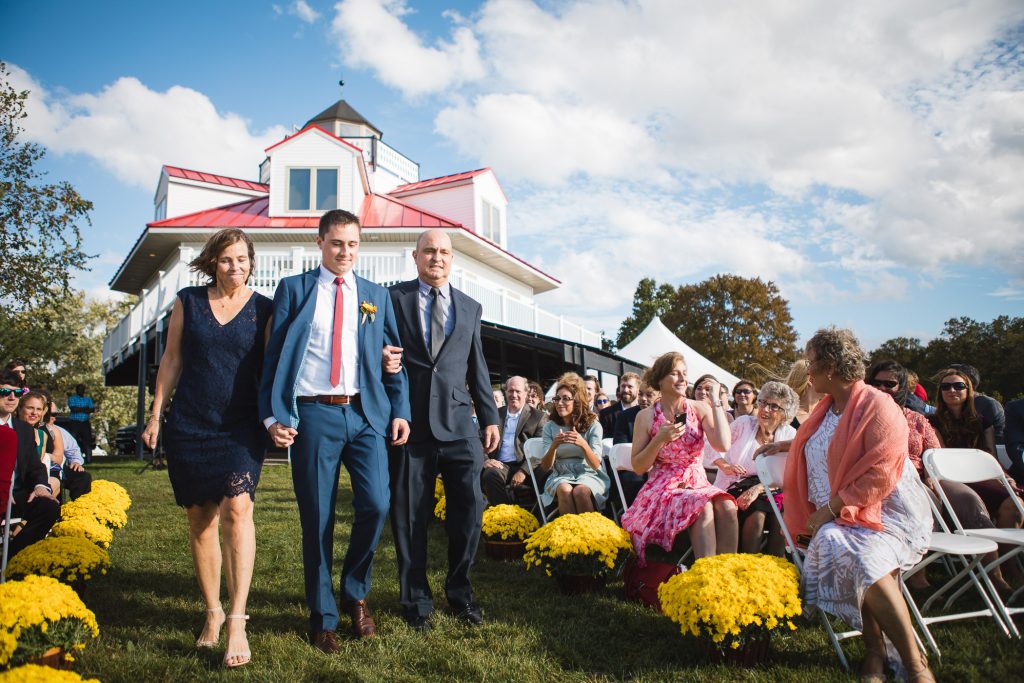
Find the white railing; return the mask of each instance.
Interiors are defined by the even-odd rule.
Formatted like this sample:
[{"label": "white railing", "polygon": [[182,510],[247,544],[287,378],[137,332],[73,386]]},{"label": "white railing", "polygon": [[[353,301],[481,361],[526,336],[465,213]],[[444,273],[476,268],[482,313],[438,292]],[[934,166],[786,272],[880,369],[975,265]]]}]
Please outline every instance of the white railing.
[{"label": "white railing", "polygon": [[399,178],[402,183],[410,183],[419,181],[419,165],[407,157],[377,138],[361,136],[362,137],[343,137],[345,141],[351,143],[362,151],[364,159],[367,164],[381,168],[390,172]]},{"label": "white railing", "polygon": [[[171,309],[178,291],[184,287],[204,284],[206,276],[188,271],[187,264],[193,256],[193,248],[182,247],[177,260],[165,271],[160,271],[157,283],[140,293],[138,302],[103,341],[103,365],[106,372],[138,342],[139,338]],[[525,302],[510,296],[505,290],[490,284],[459,278],[463,282],[454,284],[481,303],[483,320],[572,342],[600,348],[601,340],[600,334],[541,309],[531,302]],[[318,250],[302,247],[257,251],[252,288],[272,299],[278,282],[283,277],[315,268],[320,262],[321,255]],[[361,276],[385,286],[415,277],[412,261],[406,254],[381,254],[365,253],[359,256],[355,270]]]}]

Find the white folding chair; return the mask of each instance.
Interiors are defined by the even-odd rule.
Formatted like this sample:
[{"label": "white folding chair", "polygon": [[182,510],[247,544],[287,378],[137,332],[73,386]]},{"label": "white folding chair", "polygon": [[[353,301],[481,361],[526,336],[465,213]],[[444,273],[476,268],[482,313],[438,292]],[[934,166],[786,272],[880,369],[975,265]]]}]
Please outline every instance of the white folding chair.
[{"label": "white folding chair", "polygon": [[1007,446],[1000,444],[996,444],[997,458],[1000,464],[1005,470],[1009,470],[1012,463],[1008,455]]},{"label": "white folding chair", "polygon": [[539,437],[534,437],[526,440],[523,446],[524,456],[526,461],[524,465],[527,469],[528,474],[537,500],[537,505],[541,518],[543,524],[546,524],[548,520],[541,497],[541,492],[535,474],[535,469],[543,458],[545,451],[543,444],[543,439]]},{"label": "white folding chair", "polygon": [[[1021,515],[1024,516],[1024,506],[1014,492],[999,462],[989,453],[976,449],[939,448],[926,450],[922,457],[923,463],[930,476],[937,481],[948,480],[966,484],[996,479],[1002,484]],[[1020,633],[1012,620],[1011,615],[1024,612],[1024,608],[1008,608],[1001,599],[988,578],[988,573],[1003,563],[1017,558],[1024,549],[1024,530],[1016,528],[995,528],[965,529],[958,518],[943,488],[938,486],[938,493],[949,516],[956,528],[955,533],[1013,546],[1011,551],[1003,554],[994,561],[984,566],[982,579],[995,605],[1013,637],[1020,637]],[[962,586],[949,600],[955,599],[970,587]],[[1018,589],[1007,602],[1012,602],[1023,589]]]},{"label": "white folding chair", "polygon": [[605,457],[609,455],[613,446],[613,441],[612,437],[602,438],[602,451],[601,456]]},{"label": "white folding chair", "polygon": [[614,480],[619,496],[619,501],[621,505],[621,510],[615,516],[616,521],[619,521],[629,506],[625,497],[620,477],[618,473],[621,470],[632,471],[631,455],[632,447],[632,443],[621,443],[611,446],[605,457],[608,464],[608,468]]}]

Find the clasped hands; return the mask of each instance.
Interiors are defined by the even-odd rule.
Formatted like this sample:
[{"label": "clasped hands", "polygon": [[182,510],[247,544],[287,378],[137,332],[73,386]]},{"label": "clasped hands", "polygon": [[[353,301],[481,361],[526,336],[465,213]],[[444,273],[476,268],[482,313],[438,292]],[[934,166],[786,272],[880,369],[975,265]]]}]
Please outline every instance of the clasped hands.
[{"label": "clasped hands", "polygon": [[[267,429],[275,445],[279,448],[287,448],[293,444],[297,434],[297,430],[291,427],[287,427],[279,422],[275,422]],[[397,446],[404,445],[407,441],[410,434],[410,427],[408,421],[402,418],[396,418],[391,421],[390,430],[391,444]]]}]

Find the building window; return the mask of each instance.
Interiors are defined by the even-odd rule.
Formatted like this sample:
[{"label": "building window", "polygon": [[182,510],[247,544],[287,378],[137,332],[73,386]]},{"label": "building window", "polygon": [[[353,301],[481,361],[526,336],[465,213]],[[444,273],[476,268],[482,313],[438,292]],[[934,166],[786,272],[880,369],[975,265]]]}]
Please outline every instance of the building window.
[{"label": "building window", "polygon": [[308,211],[312,210],[323,211],[338,208],[338,185],[339,173],[337,168],[290,168],[288,178],[288,198],[287,207],[289,211]]},{"label": "building window", "polygon": [[479,233],[484,237],[496,243],[500,243],[501,229],[501,222],[500,209],[485,200],[481,200],[481,221]]}]

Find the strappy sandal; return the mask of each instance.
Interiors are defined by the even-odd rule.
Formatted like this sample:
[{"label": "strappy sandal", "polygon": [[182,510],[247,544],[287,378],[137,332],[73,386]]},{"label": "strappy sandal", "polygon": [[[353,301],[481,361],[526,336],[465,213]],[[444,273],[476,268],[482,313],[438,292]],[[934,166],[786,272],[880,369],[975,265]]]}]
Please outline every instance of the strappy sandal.
[{"label": "strappy sandal", "polygon": [[[248,647],[243,651],[226,651],[223,660],[225,667],[230,668],[234,668],[246,665],[251,662],[251,651]],[[249,614],[228,614],[225,619],[236,619],[249,620]],[[239,657],[242,660],[232,664],[228,661]]]},{"label": "strappy sandal", "polygon": [[867,648],[864,659],[864,665],[871,658],[876,658],[881,660],[883,665],[881,673],[863,673],[863,663],[862,666],[862,672],[859,677],[860,683],[885,683],[886,679],[885,674],[885,666],[886,658],[884,654]]},{"label": "strappy sandal", "polygon": [[[213,640],[203,640],[201,631],[200,636],[196,641],[196,646],[200,648],[212,648],[216,646],[219,641],[221,627],[225,624],[226,617],[221,619],[220,623],[218,623],[215,630],[216,636]],[[210,608],[206,610],[207,614],[211,614],[219,612],[223,615],[223,610],[222,605],[214,608]]]}]

